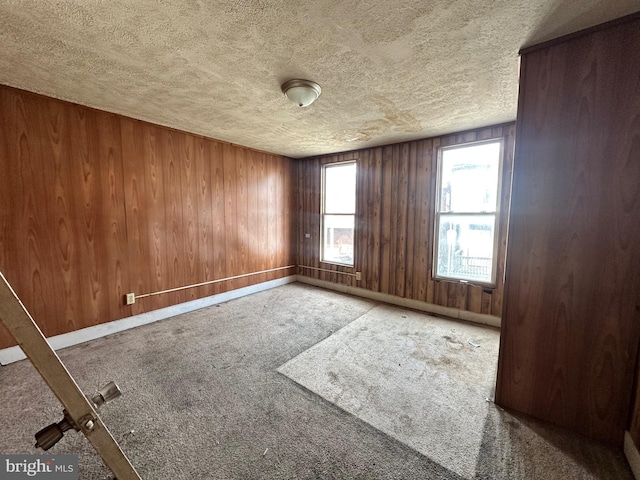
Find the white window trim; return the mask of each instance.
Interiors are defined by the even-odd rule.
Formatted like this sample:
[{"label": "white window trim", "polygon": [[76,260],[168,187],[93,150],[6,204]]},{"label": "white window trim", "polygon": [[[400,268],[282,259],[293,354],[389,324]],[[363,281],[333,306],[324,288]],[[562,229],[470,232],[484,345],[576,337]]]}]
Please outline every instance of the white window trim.
[{"label": "white window trim", "polygon": [[[356,221],[357,199],[357,160],[347,160],[349,161],[336,162],[324,164],[321,166],[322,170],[321,178],[320,221],[320,231],[319,260],[321,263],[346,267],[355,268],[356,250]],[[325,201],[326,169],[329,167],[349,165],[350,164],[354,164],[356,168],[356,185],[354,185],[355,195],[356,195],[354,207],[354,212],[349,214],[341,213],[325,213]],[[353,263],[345,263],[334,261],[324,260],[324,223],[325,215],[335,215],[354,216],[354,234],[353,257]]]},{"label": "white window trim", "polygon": [[[464,143],[437,148],[437,166],[436,189],[435,209],[433,233],[433,261],[432,278],[435,280],[441,280],[454,283],[471,284],[486,287],[495,288],[497,284],[498,254],[498,246],[501,210],[502,190],[502,183],[504,159],[504,155],[505,137],[498,137],[489,139]],[[489,212],[440,212],[442,185],[442,152],[446,150],[451,150],[491,143],[500,143],[497,190],[496,195],[496,210]],[[483,282],[475,280],[469,280],[441,275],[437,275],[440,219],[441,214],[453,216],[467,216],[494,215],[494,225],[492,267],[491,282]]]}]

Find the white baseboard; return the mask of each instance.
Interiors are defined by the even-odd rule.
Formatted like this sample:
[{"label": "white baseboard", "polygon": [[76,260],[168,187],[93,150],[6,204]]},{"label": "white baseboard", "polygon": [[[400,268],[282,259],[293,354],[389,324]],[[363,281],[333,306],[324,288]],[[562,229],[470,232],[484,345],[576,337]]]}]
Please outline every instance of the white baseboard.
[{"label": "white baseboard", "polygon": [[382,302],[391,304],[461,320],[487,325],[500,328],[501,324],[501,318],[496,316],[471,312],[464,310],[436,305],[429,303],[368,290],[316,279],[302,275],[297,275],[297,281],[327,289],[333,290]]},{"label": "white baseboard", "polygon": [[[334,283],[299,275],[285,277],[257,284],[164,308],[51,337],[47,339],[53,349],[57,350],[126,330],[196,310],[297,281],[323,288],[430,313],[446,316],[452,318],[493,326],[500,328],[500,317],[470,312],[463,310],[428,303]],[[0,365],[5,365],[27,358],[19,346],[0,349]]]},{"label": "white baseboard", "polygon": [[636,480],[640,480],[640,454],[629,432],[625,430],[624,443],[624,451],[625,455],[633,473]]},{"label": "white baseboard", "polygon": [[[53,349],[57,350],[126,330],[217,304],[290,283],[295,282],[297,278],[296,274],[265,282],[191,301],[98,325],[51,337],[47,340]],[[5,365],[27,358],[19,346],[0,349],[0,364]]]}]

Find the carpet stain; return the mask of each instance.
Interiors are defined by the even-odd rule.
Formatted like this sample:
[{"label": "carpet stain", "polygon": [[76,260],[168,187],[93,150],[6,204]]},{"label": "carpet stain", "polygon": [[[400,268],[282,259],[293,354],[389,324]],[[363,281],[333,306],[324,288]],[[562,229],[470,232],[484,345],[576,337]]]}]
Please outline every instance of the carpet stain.
[{"label": "carpet stain", "polygon": [[456,339],[453,338],[447,335],[443,336],[443,337],[446,341],[447,346],[451,349],[455,350],[459,350],[463,348],[464,344]]},{"label": "carpet stain", "polygon": [[404,430],[413,430],[413,421],[412,419],[409,415],[405,414],[399,417],[399,420],[401,425]]},{"label": "carpet stain", "polygon": [[424,361],[430,365],[435,366],[445,366],[454,369],[463,368],[464,366],[459,360],[445,356],[441,356],[437,359],[433,358],[428,358]]}]

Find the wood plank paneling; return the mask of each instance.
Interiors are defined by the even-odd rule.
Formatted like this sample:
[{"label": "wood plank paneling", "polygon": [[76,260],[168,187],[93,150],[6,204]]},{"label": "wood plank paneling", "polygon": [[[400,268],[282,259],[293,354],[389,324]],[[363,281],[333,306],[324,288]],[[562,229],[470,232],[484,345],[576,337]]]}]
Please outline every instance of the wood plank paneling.
[{"label": "wood plank paneling", "polygon": [[[267,240],[268,238],[267,261],[269,268],[272,268],[276,261],[276,249],[277,243],[275,226],[277,225],[276,202],[276,180],[274,175],[268,175],[266,179],[267,185],[267,207],[268,205],[267,216],[268,221],[267,223],[268,231]],[[269,162],[270,158],[267,158],[267,162]]]},{"label": "wood plank paneling", "polygon": [[381,241],[379,253],[380,257],[379,263],[380,267],[380,292],[389,294],[390,290],[391,276],[393,272],[391,263],[392,245],[392,214],[395,197],[393,187],[393,153],[391,145],[382,148],[382,192],[381,202],[382,200],[380,231]]},{"label": "wood plank paneling", "polygon": [[247,254],[249,259],[256,261],[250,265],[251,270],[256,271],[261,270],[260,263],[260,257],[255,250],[259,249],[260,239],[260,232],[258,226],[258,211],[259,201],[258,197],[259,165],[260,161],[258,157],[249,156],[247,159],[247,199],[248,215],[247,219],[248,235]]},{"label": "wood plank paneling", "polygon": [[[128,164],[128,168],[124,169],[124,198],[126,222],[126,232],[128,257],[129,287],[131,292],[148,292],[155,272],[152,253],[152,246],[148,240],[149,223],[147,213],[146,175],[145,171],[143,135],[143,123],[131,119],[123,118],[121,122],[122,157],[123,166]],[[144,311],[142,303],[138,302],[129,307],[131,313],[138,314]]]},{"label": "wood plank paneling", "polygon": [[[0,236],[3,243],[0,248],[3,253],[2,260],[6,270],[11,270],[12,276],[5,275],[15,284],[13,288],[23,300],[30,299],[32,304],[31,313],[41,319],[41,329],[46,336],[57,329],[55,299],[48,292],[53,290],[53,270],[46,267],[53,264],[52,247],[53,230],[49,228],[52,209],[50,190],[51,185],[42,173],[41,137],[33,132],[42,131],[44,126],[39,113],[45,106],[44,102],[28,101],[23,97],[15,95],[9,90],[1,89],[0,94],[2,121],[0,127],[4,130],[0,136],[3,156],[1,160],[3,171],[2,181],[3,201],[0,205],[3,232]],[[13,344],[7,331],[3,329],[2,345]],[[36,124],[32,126],[34,116]]]},{"label": "wood plank paneling", "polygon": [[108,312],[109,318],[122,318],[126,316],[123,302],[112,302],[112,298],[122,298],[125,293],[125,288],[131,284],[129,265],[129,253],[127,247],[127,226],[126,222],[121,132],[119,119],[114,115],[103,115],[89,110],[87,123],[90,127],[88,152],[96,151],[97,156],[87,154],[99,176],[99,184],[94,184],[90,190],[93,197],[93,207],[97,209],[96,220],[98,227],[92,243],[95,249],[92,266],[95,270],[98,287],[91,293],[99,298],[99,306],[90,320],[94,323],[101,323],[104,312]]},{"label": "wood plank paneling", "polygon": [[417,287],[414,291],[414,299],[434,303],[434,282],[431,277],[432,264],[431,237],[433,229],[431,208],[435,208],[435,168],[435,150],[439,144],[433,140],[426,140],[417,143],[418,147],[416,187],[417,215],[419,215],[419,221],[413,234],[416,238],[414,254],[418,260],[415,265],[416,271],[413,278],[418,278]]},{"label": "wood plank paneling", "polygon": [[632,406],[629,423],[627,428],[637,450],[640,450],[640,378],[640,363],[636,362],[635,381],[635,386],[634,399]]},{"label": "wood plank paneling", "polygon": [[416,185],[417,175],[417,157],[417,147],[416,142],[404,145],[410,150],[407,153],[407,169],[406,173],[407,177],[407,222],[405,227],[406,231],[406,265],[405,284],[406,292],[402,292],[402,296],[412,296],[414,289],[414,268],[412,268],[416,260],[414,247],[418,236],[415,234],[416,230],[416,214],[417,208],[408,208],[412,205],[417,205]]},{"label": "wood plank paneling", "polygon": [[[514,124],[508,124],[423,140],[301,160],[298,166],[299,224],[302,230],[298,236],[299,264],[348,273],[362,272],[362,281],[357,281],[351,276],[302,269],[301,273],[311,277],[355,286],[374,291],[480,313],[498,314],[502,299],[504,258],[507,232],[506,227],[510,191],[514,141]],[[442,145],[451,145],[490,138],[505,138],[502,200],[504,207],[499,219],[498,281],[495,288],[488,289],[472,285],[433,280],[431,276],[433,245],[433,216],[435,197],[437,148]],[[354,267],[333,265],[320,262],[320,206],[322,165],[357,158],[357,201]],[[304,238],[304,233],[310,233],[311,239]]]},{"label": "wood plank paneling", "polygon": [[[167,290],[172,285],[188,285],[187,280],[184,250],[185,238],[185,232],[183,228],[183,208],[181,183],[182,169],[180,158],[179,136],[173,131],[157,128],[160,148],[161,166],[163,173],[162,191],[164,195],[165,233],[165,250],[167,258],[166,267],[166,277],[163,282]],[[173,304],[184,302],[186,298],[186,291],[177,291],[166,294]]]},{"label": "wood plank paneling", "polygon": [[[49,192],[51,196],[51,206],[43,207],[52,214],[46,219],[52,235],[54,283],[60,293],[55,299],[56,309],[62,314],[56,318],[56,329],[65,330],[73,330],[78,328],[74,321],[83,317],[83,304],[71,301],[73,292],[80,292],[77,274],[81,270],[79,244],[82,234],[82,222],[71,223],[71,212],[75,210],[76,190],[74,183],[74,174],[80,166],[80,159],[73,154],[71,141],[77,141],[76,137],[70,138],[69,119],[72,115],[73,111],[65,111],[57,104],[46,104],[42,112],[44,135],[38,160],[40,170],[52,180]],[[81,202],[78,209],[78,218],[82,218]],[[69,161],[69,168],[64,168]]]},{"label": "wood plank paneling", "polygon": [[[226,236],[232,233],[225,230],[225,211],[226,207],[225,200],[224,177],[224,151],[225,145],[215,142],[208,142],[210,152],[209,161],[211,165],[212,198],[211,196],[213,214],[212,221],[214,239],[213,242],[213,279],[219,279],[228,277],[226,265]],[[216,294],[225,291],[226,287],[221,283],[215,283],[212,290]]]},{"label": "wood plank paneling", "polygon": [[640,328],[640,131],[640,18],[630,22],[527,53],[522,59],[518,132],[510,223],[502,336],[496,402],[595,438],[621,444],[630,406]]},{"label": "wood plank paneling", "polygon": [[[296,222],[287,221],[287,209],[296,191],[296,165],[291,159],[255,151],[2,86],[0,90],[0,268],[48,337],[262,281],[295,273],[294,269],[139,299],[132,307],[123,305],[123,293],[144,294],[295,263],[291,251]],[[0,348],[15,344],[6,331],[0,331]]]},{"label": "wood plank paneling", "polygon": [[[267,154],[262,154],[258,157],[259,161],[258,166],[259,181],[257,186],[258,188],[258,246],[262,253],[260,256],[260,270],[265,270],[269,268],[269,260],[268,255],[264,255],[264,252],[268,252],[269,246],[269,228],[268,207],[269,187],[266,175],[267,169]],[[269,278],[267,274],[261,275],[263,282]]]},{"label": "wood plank paneling", "polygon": [[[158,134],[162,134],[163,130],[151,125],[143,124],[142,129],[143,153],[142,160],[145,166],[146,197],[146,205],[147,209],[144,213],[148,222],[146,233],[151,255],[149,267],[152,273],[150,283],[144,293],[160,291],[170,288],[169,277],[170,259],[167,246],[167,233],[170,231],[166,222],[166,215],[164,193],[164,182],[163,178],[165,174],[161,151],[162,137],[158,138]],[[142,300],[145,304],[149,304],[149,311],[164,306],[164,299],[158,296],[154,296]]]},{"label": "wood plank paneling", "polygon": [[[195,264],[197,278],[201,278],[205,281],[210,281],[215,279],[214,253],[215,249],[214,237],[215,227],[215,218],[213,210],[214,185],[210,157],[209,142],[201,138],[197,138],[194,152],[196,201],[197,221],[196,237],[197,245],[196,249],[197,257]],[[203,295],[214,295],[214,283],[201,288]]]},{"label": "wood plank paneling", "polygon": [[[244,149],[236,149],[235,171],[236,187],[236,216],[235,221],[237,229],[238,267],[238,271],[245,273],[251,272],[248,256],[249,230],[248,232],[248,196],[247,173],[247,165]],[[240,288],[246,286],[250,280],[246,277],[234,281],[234,288]]]},{"label": "wood plank paneling", "polygon": [[[182,245],[184,270],[183,274],[186,281],[195,278],[207,278],[197,269],[197,265],[206,264],[206,256],[200,257],[200,249],[198,244],[197,189],[196,152],[198,137],[182,135],[178,139],[179,150],[178,163],[180,173],[180,186],[182,205],[182,222],[183,240]],[[191,289],[184,292],[187,300],[197,299],[197,289]]]}]

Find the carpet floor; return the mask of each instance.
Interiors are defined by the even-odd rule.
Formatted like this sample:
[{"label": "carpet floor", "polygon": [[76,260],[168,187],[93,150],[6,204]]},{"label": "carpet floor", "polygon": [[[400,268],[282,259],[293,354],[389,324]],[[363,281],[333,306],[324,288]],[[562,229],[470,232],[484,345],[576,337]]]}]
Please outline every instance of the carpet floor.
[{"label": "carpet floor", "polygon": [[465,478],[473,478],[482,441],[485,418],[494,405],[488,403],[492,397],[495,383],[500,333],[497,329],[437,318],[386,305],[379,305],[331,336],[283,365],[277,370],[320,396]]},{"label": "carpet floor", "polygon": [[[620,450],[502,410],[490,402],[494,380],[498,333],[494,329],[440,319],[370,301],[295,283],[65,349],[58,353],[84,392],[91,393],[112,379],[120,385],[124,396],[103,407],[100,414],[143,479],[547,479],[634,479]],[[34,448],[33,433],[61,417],[61,407],[28,360],[0,368],[0,453],[42,453]],[[83,436],[71,431],[47,453],[79,455],[80,479],[107,479],[111,476]]]}]

